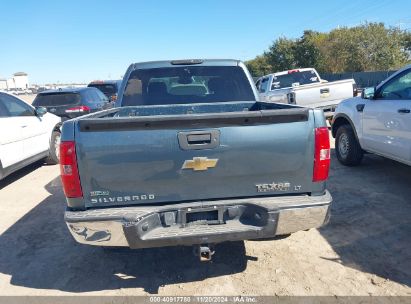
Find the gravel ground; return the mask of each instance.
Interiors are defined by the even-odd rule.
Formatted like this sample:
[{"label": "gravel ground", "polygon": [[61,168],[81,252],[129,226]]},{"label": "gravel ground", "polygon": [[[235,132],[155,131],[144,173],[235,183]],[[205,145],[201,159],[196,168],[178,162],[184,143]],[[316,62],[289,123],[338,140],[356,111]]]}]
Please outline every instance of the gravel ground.
[{"label": "gravel ground", "polygon": [[362,166],[354,168],[343,167],[337,162],[334,154],[328,187],[334,198],[331,222],[326,227],[296,233],[287,238],[274,241],[251,241],[219,244],[213,263],[201,263],[193,256],[191,247],[178,247],[154,249],[108,251],[75,243],[63,222],[64,198],[60,185],[57,166],[43,166],[35,164],[12,175],[0,182],[0,295],[59,295],[64,294],[131,295],[155,294],[164,295],[411,295],[411,189],[410,185],[411,167],[406,166],[377,156],[367,155]]},{"label": "gravel ground", "polygon": [[32,94],[28,95],[21,95],[15,96],[25,101],[30,104],[31,104],[36,96],[35,94]]}]

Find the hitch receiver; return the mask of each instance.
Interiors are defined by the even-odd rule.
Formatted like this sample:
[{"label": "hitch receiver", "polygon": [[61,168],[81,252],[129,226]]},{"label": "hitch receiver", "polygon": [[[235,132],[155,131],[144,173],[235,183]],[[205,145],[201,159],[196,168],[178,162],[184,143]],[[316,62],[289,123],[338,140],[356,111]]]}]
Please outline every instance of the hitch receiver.
[{"label": "hitch receiver", "polygon": [[203,262],[211,261],[211,259],[215,252],[214,247],[214,246],[210,244],[206,244],[204,245],[197,245],[199,246],[195,247],[194,254],[197,256],[199,256],[200,261]]}]

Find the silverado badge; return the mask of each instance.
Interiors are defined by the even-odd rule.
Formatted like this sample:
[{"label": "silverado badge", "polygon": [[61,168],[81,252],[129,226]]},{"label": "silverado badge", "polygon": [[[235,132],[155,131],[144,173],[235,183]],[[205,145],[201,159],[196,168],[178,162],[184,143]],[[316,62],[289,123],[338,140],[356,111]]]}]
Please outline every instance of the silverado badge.
[{"label": "silverado badge", "polygon": [[191,169],[195,171],[204,171],[209,169],[207,168],[213,168],[217,165],[218,159],[209,159],[206,157],[195,157],[191,160],[185,160],[182,169]]}]

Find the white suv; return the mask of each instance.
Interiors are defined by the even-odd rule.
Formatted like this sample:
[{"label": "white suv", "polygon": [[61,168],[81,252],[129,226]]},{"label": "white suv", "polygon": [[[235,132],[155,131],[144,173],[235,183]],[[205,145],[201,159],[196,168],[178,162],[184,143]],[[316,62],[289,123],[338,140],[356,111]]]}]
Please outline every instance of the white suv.
[{"label": "white suv", "polygon": [[0,91],[0,180],[11,173],[29,164],[44,158],[47,163],[54,164],[58,163],[59,155],[60,131],[61,119],[51,113],[47,113],[45,108],[35,108],[16,97]]},{"label": "white suv", "polygon": [[380,155],[406,164],[411,166],[411,64],[398,71],[374,88],[365,88],[361,97],[347,99],[340,103],[336,110],[332,125],[332,134],[336,141],[336,154],[339,161],[345,165],[351,166],[360,164],[364,151]]}]

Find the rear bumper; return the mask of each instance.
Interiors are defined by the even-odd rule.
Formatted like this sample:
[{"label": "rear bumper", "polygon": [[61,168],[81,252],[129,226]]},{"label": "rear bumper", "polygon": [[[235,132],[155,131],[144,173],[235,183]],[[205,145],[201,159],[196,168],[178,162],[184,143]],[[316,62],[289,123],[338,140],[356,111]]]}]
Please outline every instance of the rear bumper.
[{"label": "rear bumper", "polygon": [[329,220],[329,209],[332,199],[328,191],[323,196],[296,196],[255,198],[186,203],[160,206],[138,206],[118,208],[92,209],[84,211],[65,211],[65,220],[69,230],[76,241],[80,243],[99,246],[124,246],[132,248],[141,248],[200,244],[263,238],[267,238],[322,226]]}]

